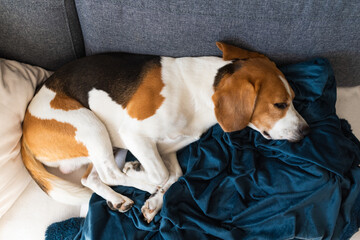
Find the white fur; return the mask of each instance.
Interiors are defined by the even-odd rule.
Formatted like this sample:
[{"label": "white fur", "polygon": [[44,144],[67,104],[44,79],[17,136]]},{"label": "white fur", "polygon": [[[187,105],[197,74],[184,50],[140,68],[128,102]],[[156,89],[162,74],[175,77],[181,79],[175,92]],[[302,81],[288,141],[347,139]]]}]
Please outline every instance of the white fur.
[{"label": "white fur", "polygon": [[[270,137],[264,134],[262,130],[261,130],[252,123],[251,122],[247,125],[251,128],[261,133],[264,138],[269,139],[278,139],[276,140],[286,139],[292,141],[296,141],[302,138],[302,133],[300,129],[308,125],[302,117],[296,110],[292,102],[291,103],[284,117],[276,121],[270,130],[266,130],[270,136]],[[285,78],[280,75],[278,77],[282,82],[289,96],[293,97],[291,92],[289,83],[287,82]]]},{"label": "white fur", "polygon": [[79,187],[79,185],[61,179],[56,181],[52,180],[50,181],[52,188],[48,193],[48,195],[60,202],[62,202],[68,204],[81,205],[79,204],[87,203],[90,199],[91,196],[93,192],[89,189],[84,187]]},{"label": "white fur", "polygon": [[[90,173],[87,178],[82,178],[81,181],[84,186],[86,186],[108,201],[110,201],[115,207],[117,204],[124,205],[132,205],[133,201],[127,197],[118,193],[114,191],[107,185],[101,180],[96,169],[92,168],[92,169]],[[119,210],[120,212],[120,207]]]},{"label": "white fur", "polygon": [[301,134],[299,130],[299,126],[306,125],[305,121],[295,109],[292,103],[291,104],[285,116],[276,122],[271,130],[269,131],[268,132],[273,139],[280,139],[297,140]]},{"label": "white fur", "polygon": [[[261,133],[262,133],[262,131],[256,127],[253,123],[250,122],[247,126]],[[264,138],[269,139],[271,139],[269,137],[262,134]]]},{"label": "white fur", "polygon": [[[303,126],[307,125],[306,121],[302,118],[302,117],[296,110],[292,102],[291,103],[289,107],[285,116],[277,121],[274,125],[271,130],[267,131],[273,139],[281,139],[296,140],[300,138],[301,134],[300,130],[302,125]],[[285,78],[280,75],[279,76],[280,80],[282,81],[289,95],[291,97],[291,93],[289,84],[286,80]]]},{"label": "white fur", "polygon": [[[33,99],[28,108],[29,112],[34,116],[40,119],[45,120],[49,120],[54,119],[59,122],[64,123],[69,123],[77,129],[76,132],[75,139],[79,142],[84,144],[88,151],[90,156],[99,157],[103,157],[104,147],[108,147],[112,148],[110,142],[108,138],[108,134],[103,124],[95,117],[93,112],[92,112],[87,109],[83,108],[76,110],[67,111],[56,109],[51,108],[50,103],[55,97],[56,93],[45,86],[43,86],[38,93]],[[96,148],[91,148],[100,137],[101,141],[108,144],[105,146],[100,146]],[[88,131],[90,126],[92,126],[93,131]]]},{"label": "white fur", "polygon": [[53,119],[62,123],[68,123],[76,128],[75,139],[80,143],[84,144],[88,152],[89,156],[86,158],[81,158],[81,161],[75,161],[79,159],[63,160],[56,162],[47,162],[40,158],[38,160],[42,161],[45,165],[52,166],[57,166],[66,171],[72,169],[76,169],[82,164],[86,164],[92,161],[102,180],[109,185],[116,185],[135,186],[140,189],[151,192],[154,191],[155,186],[151,186],[150,184],[145,184],[134,179],[127,178],[118,168],[114,160],[112,148],[112,144],[110,140],[108,132],[104,124],[97,118],[93,112],[85,108],[67,111],[51,108],[50,103],[54,98],[56,94],[55,92],[45,86],[43,86],[30,104],[28,109],[31,115],[43,120],[49,120]]},{"label": "white fur", "polygon": [[197,140],[204,131],[216,123],[213,104],[210,97],[214,94],[213,83],[218,69],[231,62],[225,61],[217,57],[181,58],[176,58],[162,57],[161,61],[162,67],[162,80],[165,85],[160,94],[164,97],[164,101],[154,115],[141,121],[130,117],[125,109],[110,98],[109,94],[102,90],[96,89],[92,89],[89,93],[89,107],[106,126],[110,134],[113,146],[128,149],[136,156],[147,171],[151,181],[156,182],[161,185],[165,182],[169,176],[160,155],[171,151],[176,151],[190,143]]},{"label": "white fur", "polygon": [[291,95],[291,93],[289,84],[286,80],[285,78],[280,75],[279,76],[280,80],[282,81],[289,95],[290,97]]},{"label": "white fur", "polygon": [[110,98],[108,94],[102,90],[94,89],[89,92],[89,107],[107,127],[114,146],[121,148],[127,148],[126,144],[123,139],[122,135],[140,135],[158,142],[168,142],[173,140],[179,136],[191,136],[195,140],[207,129],[216,123],[214,111],[214,106],[211,97],[214,93],[213,86],[214,79],[217,73],[217,70],[229,62],[217,57],[177,58],[162,57],[161,61],[162,67],[162,79],[165,86],[160,93],[165,99],[155,115],[140,121],[130,117],[122,107]]},{"label": "white fur", "polygon": [[[89,107],[91,111],[85,108],[67,111],[51,108],[50,103],[54,98],[56,93],[44,85],[29,105],[29,112],[38,119],[49,120],[53,119],[62,123],[68,123],[76,128],[75,139],[80,143],[84,144],[89,154],[87,158],[62,160],[55,162],[48,162],[44,159],[38,159],[47,165],[60,167],[64,172],[69,172],[85,163],[93,162],[94,166],[88,177],[81,182],[114,204],[124,202],[129,204],[130,200],[123,196],[113,192],[107,185],[119,185],[132,186],[155,194],[147,201],[142,210],[147,221],[151,221],[161,207],[163,194],[182,174],[175,152],[181,148],[197,140],[204,131],[216,123],[213,103],[210,99],[214,92],[213,83],[218,69],[231,62],[215,57],[183,58],[171,58],[163,57],[161,61],[162,67],[162,80],[165,86],[161,91],[164,101],[154,115],[141,121],[130,117],[125,109],[110,98],[107,92],[97,89],[92,89],[89,93]],[[89,190],[61,180],[51,181],[53,188],[48,194],[63,202],[75,203],[77,196],[83,199],[89,196]],[[133,169],[125,174],[118,169],[113,154],[112,147],[129,149],[141,163],[142,170],[137,172]],[[116,154],[116,161],[122,166],[124,154]],[[155,184],[160,185],[157,191]],[[80,194],[75,194],[78,190]]]},{"label": "white fur", "polygon": [[67,174],[72,172],[78,169],[84,165],[88,163],[89,163],[89,159],[86,157],[81,157],[69,159],[64,159],[56,161],[48,161],[47,162],[48,158],[37,157],[37,161],[38,160],[42,162],[47,164],[46,165],[50,167],[59,168],[62,173]]},{"label": "white fur", "polygon": [[147,221],[151,221],[162,205],[162,197],[164,193],[178,178],[182,173],[176,158],[175,152],[198,139],[202,133],[217,122],[214,112],[214,106],[211,98],[214,92],[213,85],[218,69],[230,62],[217,57],[178,58],[161,57],[163,89],[160,94],[164,97],[164,101],[160,107],[153,116],[140,121],[129,116],[124,108],[111,99],[107,92],[97,89],[92,89],[89,93],[89,107],[105,125],[109,132],[112,143],[114,147],[129,149],[141,163],[143,169],[138,172],[130,168],[125,171],[128,176],[147,182],[152,182],[161,185],[161,190],[157,191],[143,206],[142,211]]}]

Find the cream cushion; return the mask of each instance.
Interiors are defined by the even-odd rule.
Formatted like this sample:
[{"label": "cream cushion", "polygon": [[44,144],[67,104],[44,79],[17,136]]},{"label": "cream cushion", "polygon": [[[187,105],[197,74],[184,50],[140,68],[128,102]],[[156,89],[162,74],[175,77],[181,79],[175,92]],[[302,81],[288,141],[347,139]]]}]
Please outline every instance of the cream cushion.
[{"label": "cream cushion", "polygon": [[51,73],[41,68],[32,66],[9,60],[0,59],[0,218],[12,205],[30,182],[30,177],[23,165],[20,152],[20,142],[22,134],[22,129],[21,125],[27,105],[33,96],[37,85],[44,81]]}]

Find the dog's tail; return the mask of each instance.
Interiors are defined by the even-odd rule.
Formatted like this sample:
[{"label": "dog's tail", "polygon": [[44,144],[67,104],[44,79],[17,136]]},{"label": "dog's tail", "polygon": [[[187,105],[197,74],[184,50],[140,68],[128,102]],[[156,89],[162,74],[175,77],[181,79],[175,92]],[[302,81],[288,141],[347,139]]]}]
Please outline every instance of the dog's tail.
[{"label": "dog's tail", "polygon": [[26,168],[32,177],[42,190],[48,194],[49,196],[58,201],[67,204],[78,205],[87,203],[91,197],[92,191],[89,189],[80,185],[67,181],[56,176],[48,172],[45,168],[42,163],[35,159],[34,155],[27,146],[27,145],[23,137],[22,142],[21,152],[23,161]]}]

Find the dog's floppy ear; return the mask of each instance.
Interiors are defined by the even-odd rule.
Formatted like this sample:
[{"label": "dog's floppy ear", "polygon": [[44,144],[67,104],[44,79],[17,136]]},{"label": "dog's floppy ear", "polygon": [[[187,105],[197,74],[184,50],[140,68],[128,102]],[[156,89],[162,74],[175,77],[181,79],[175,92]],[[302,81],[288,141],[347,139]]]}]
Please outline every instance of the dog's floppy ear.
[{"label": "dog's floppy ear", "polygon": [[250,51],[236,47],[232,45],[227,44],[222,42],[216,42],[217,47],[223,52],[223,58],[225,61],[230,60],[239,59],[243,60],[251,58],[263,57],[267,57],[266,56],[259,53]]},{"label": "dog's floppy ear", "polygon": [[231,132],[240,130],[246,127],[249,123],[251,119],[254,109],[255,105],[256,93],[255,87],[246,79],[234,79],[231,75],[228,79],[224,79],[224,83],[217,88],[212,98],[215,108],[215,115],[219,124],[225,132]]}]

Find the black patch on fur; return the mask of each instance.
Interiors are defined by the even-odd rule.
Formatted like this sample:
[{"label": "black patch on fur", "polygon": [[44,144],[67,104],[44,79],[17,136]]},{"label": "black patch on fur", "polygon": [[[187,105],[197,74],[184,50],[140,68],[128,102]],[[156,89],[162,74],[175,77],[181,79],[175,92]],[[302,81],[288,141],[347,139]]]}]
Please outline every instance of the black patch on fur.
[{"label": "black patch on fur", "polygon": [[160,66],[160,56],[141,55],[122,53],[108,53],[104,54],[95,55],[83,58],[70,63],[64,66],[57,71],[46,81],[45,85],[49,88],[57,92],[62,92],[78,101],[84,106],[89,108],[88,99],[88,92],[95,88],[107,92],[113,100],[125,107],[141,83],[142,77],[147,70],[155,65]]},{"label": "black patch on fur", "polygon": [[213,86],[215,89],[226,74],[232,74],[241,67],[241,65],[240,60],[239,62],[237,58],[236,60],[233,60],[232,63],[226,65],[219,69],[217,74],[215,77],[214,84],[213,82]]}]

